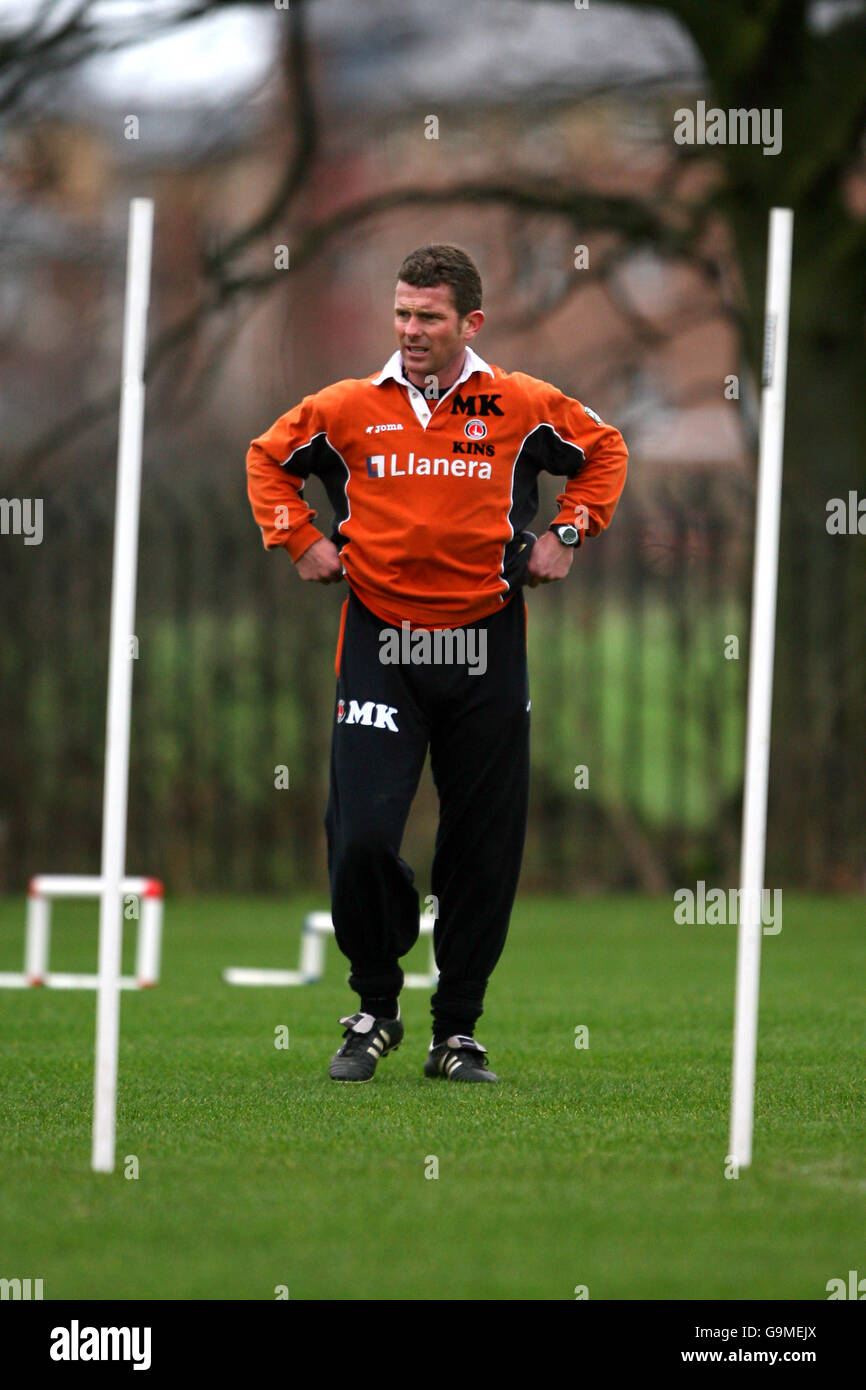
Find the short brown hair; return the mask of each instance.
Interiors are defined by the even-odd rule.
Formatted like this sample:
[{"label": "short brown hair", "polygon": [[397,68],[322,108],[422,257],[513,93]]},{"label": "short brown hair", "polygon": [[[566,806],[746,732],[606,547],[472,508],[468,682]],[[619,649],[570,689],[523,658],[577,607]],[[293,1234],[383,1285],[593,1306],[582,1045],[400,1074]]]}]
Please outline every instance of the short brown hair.
[{"label": "short brown hair", "polygon": [[464,318],[482,305],[482,282],[477,267],[469,255],[460,247],[444,244],[432,244],[416,249],[405,258],[399,270],[397,279],[416,288],[430,288],[444,284],[451,288],[453,301],[459,318]]}]

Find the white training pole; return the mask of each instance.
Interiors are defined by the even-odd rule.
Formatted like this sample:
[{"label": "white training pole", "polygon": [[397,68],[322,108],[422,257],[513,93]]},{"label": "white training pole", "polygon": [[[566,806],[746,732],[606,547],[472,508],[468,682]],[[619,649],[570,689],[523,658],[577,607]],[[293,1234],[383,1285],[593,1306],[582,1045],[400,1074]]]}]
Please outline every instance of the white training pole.
[{"label": "white training pole", "polygon": [[50,944],[50,918],[51,908],[49,899],[33,892],[28,893],[24,972],[31,984],[43,983],[48,970],[48,964]]},{"label": "white training pole", "polygon": [[[52,898],[99,898],[102,891],[102,878],[98,875],[42,875],[31,877],[29,890],[30,896]],[[143,897],[154,896],[161,899],[164,890],[161,882],[151,877],[141,876],[122,877],[120,888],[121,896],[128,895]]]},{"label": "white training pole", "polygon": [[150,893],[141,897],[141,917],[138,933],[135,974],[139,987],[151,987],[159,982],[163,909],[163,900],[161,895]]},{"label": "white training pole", "polygon": [[741,849],[740,900],[729,1155],[740,1169],[751,1164],[762,925],[761,905],[764,875],[778,559],[793,218],[792,210],[773,208],[770,215],[756,525],[753,584],[744,796]]},{"label": "white training pole", "polygon": [[141,461],[144,408],[143,376],[150,279],[153,213],[153,200],[137,198],[130,205],[117,479],[110,639],[99,934],[99,981],[97,1007],[92,1164],[94,1171],[110,1172],[114,1169],[122,929],[121,883],[125,864],[132,671],[130,640],[134,633]]}]

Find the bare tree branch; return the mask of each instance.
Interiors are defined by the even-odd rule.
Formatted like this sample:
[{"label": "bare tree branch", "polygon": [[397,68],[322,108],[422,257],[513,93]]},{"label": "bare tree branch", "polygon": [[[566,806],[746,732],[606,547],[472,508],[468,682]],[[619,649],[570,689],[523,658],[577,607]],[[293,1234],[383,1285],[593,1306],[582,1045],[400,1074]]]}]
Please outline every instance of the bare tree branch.
[{"label": "bare tree branch", "polygon": [[53,0],[46,0],[31,23],[18,31],[0,36],[0,115],[8,113],[21,104],[30,92],[38,90],[64,73],[80,69],[90,58],[132,47],[210,14],[227,0],[194,0],[156,15],[145,13],[129,18],[124,17],[113,26],[104,19],[97,21],[92,16],[94,0],[82,0],[52,28],[49,23],[58,10]]},{"label": "bare tree branch", "polygon": [[[410,187],[388,190],[356,201],[307,228],[292,248],[292,266],[296,272],[315,260],[334,239],[364,222],[399,208],[469,202],[484,202],[527,212],[553,214],[567,218],[570,225],[624,233],[630,253],[643,243],[669,256],[683,258],[717,282],[720,269],[713,260],[694,249],[702,228],[703,211],[699,206],[681,207],[675,220],[670,218],[670,204],[659,206],[635,198],[564,189],[555,184],[484,184],[469,179],[437,189]],[[239,296],[260,296],[272,290],[279,281],[273,270],[234,275],[228,274],[228,247],[222,256],[212,260],[210,278],[194,308],[159,336],[148,353],[146,376],[150,381],[163,362],[192,339],[205,319]],[[46,432],[26,451],[38,474],[40,460],[74,439],[117,408],[120,392],[113,388]],[[260,219],[265,227],[273,215],[273,206]]]},{"label": "bare tree branch", "polygon": [[306,25],[304,0],[295,0],[289,11],[289,38],[286,51],[285,66],[292,106],[296,136],[295,151],[281,180],[265,207],[249,224],[204,258],[204,274],[220,276],[228,263],[270,230],[287,211],[309,175],[318,149],[319,133],[310,76],[310,60]]}]

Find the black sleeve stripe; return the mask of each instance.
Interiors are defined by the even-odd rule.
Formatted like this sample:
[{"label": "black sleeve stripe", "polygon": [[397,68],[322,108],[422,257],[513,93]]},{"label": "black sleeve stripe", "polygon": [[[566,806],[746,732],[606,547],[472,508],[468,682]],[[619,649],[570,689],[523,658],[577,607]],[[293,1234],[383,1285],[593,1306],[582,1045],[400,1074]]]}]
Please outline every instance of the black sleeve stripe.
[{"label": "black sleeve stripe", "polygon": [[[297,447],[279,466],[286,469],[292,464],[290,471],[297,476],[308,478],[311,473],[318,475],[320,462],[326,446],[331,448],[325,432],[321,431],[305,443]],[[298,459],[299,455],[307,454],[311,450],[306,458]],[[297,463],[292,462],[297,459]]]},{"label": "black sleeve stripe", "polygon": [[[320,431],[304,444],[297,447],[280,465],[293,473],[306,481],[311,474],[319,478],[323,485],[334,512],[332,534],[331,538],[339,549],[342,539],[340,528],[350,515],[350,505],[348,495],[349,469],[342,455],[328,439],[325,431]],[[304,494],[302,485],[298,495]],[[304,456],[297,462],[299,455]]]},{"label": "black sleeve stripe", "polygon": [[581,447],[563,439],[549,423],[545,422],[535,427],[524,438],[517,452],[512,469],[511,503],[507,518],[513,535],[504,547],[500,573],[510,589],[519,576],[523,574],[528,557],[523,533],[538,511],[538,473],[542,471],[573,478],[585,464],[585,454]]},{"label": "black sleeve stripe", "polygon": [[542,422],[526,435],[518,451],[517,462],[522,461],[522,456],[535,467],[536,471],[547,471],[558,476],[575,477],[585,462],[585,453],[580,446],[563,438],[549,422]]},{"label": "black sleeve stripe", "polygon": [[331,538],[339,548],[342,542],[341,527],[348,520],[351,511],[348,493],[350,471],[343,457],[325,436],[325,443],[322,449],[322,456],[317,469],[317,474],[324,486],[329,500],[334,510],[332,534]]}]

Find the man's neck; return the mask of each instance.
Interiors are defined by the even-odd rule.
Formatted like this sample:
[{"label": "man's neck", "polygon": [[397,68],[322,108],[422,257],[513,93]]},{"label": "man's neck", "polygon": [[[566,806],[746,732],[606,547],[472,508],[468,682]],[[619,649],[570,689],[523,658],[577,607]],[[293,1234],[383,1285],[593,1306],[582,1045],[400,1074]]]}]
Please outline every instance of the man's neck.
[{"label": "man's neck", "polygon": [[[437,379],[438,394],[441,395],[450,390],[462,373],[466,358],[466,349],[464,348],[453,364],[449,364],[444,373],[439,375]],[[424,390],[429,384],[429,376],[410,371],[407,367],[401,353],[401,365],[404,378],[419,390]]]}]

